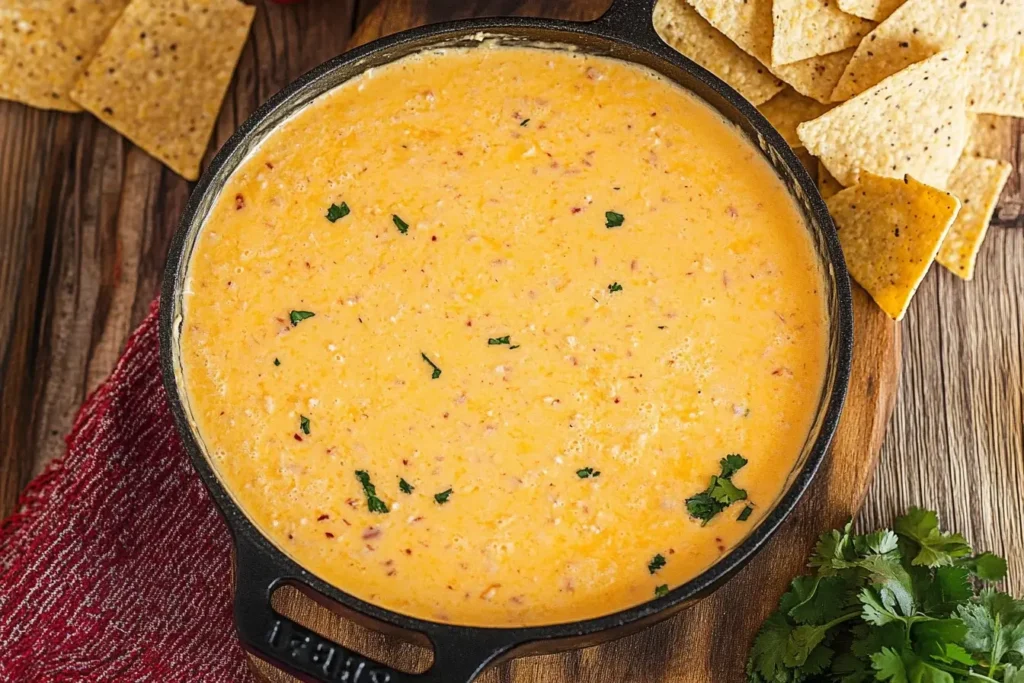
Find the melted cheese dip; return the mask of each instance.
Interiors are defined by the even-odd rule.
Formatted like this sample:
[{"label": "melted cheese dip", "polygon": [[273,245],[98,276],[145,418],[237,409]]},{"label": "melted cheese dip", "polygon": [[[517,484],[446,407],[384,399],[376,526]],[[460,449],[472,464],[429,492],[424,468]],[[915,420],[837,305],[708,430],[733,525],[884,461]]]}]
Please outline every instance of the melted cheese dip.
[{"label": "melted cheese dip", "polygon": [[[702,101],[648,71],[612,59],[530,48],[483,47],[410,57],[348,81],[284,123],[235,171],[203,227],[189,265],[180,342],[187,398],[209,457],[229,491],[260,530],[305,568],[359,598],[408,615],[459,624],[497,626],[549,624],[608,614],[648,600],[698,575],[744,538],[779,496],[804,444],[821,393],[826,359],[826,318],[822,279],[805,225],[784,187],[753,147]],[[731,479],[748,497],[714,515],[705,526],[688,513],[686,500],[705,490],[730,452],[749,460]]]}]

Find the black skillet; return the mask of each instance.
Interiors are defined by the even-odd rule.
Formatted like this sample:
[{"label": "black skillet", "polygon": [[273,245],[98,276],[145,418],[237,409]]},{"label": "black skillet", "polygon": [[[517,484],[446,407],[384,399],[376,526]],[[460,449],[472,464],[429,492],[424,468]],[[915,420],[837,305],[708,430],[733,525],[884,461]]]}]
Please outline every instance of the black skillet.
[{"label": "black skillet", "polygon": [[[582,647],[617,638],[671,616],[712,591],[748,561],[761,548],[799,500],[823,460],[839,420],[849,378],[853,336],[851,297],[847,272],[833,224],[816,187],[789,146],[752,105],[714,75],[667,47],[655,33],[651,18],[656,0],[617,0],[601,18],[587,23],[521,18],[490,18],[429,25],[383,38],[346,53],[310,71],[272,97],[245,122],[218,153],[193,192],[173,240],[163,281],[160,315],[161,364],[170,405],[189,456],[233,533],[236,554],[234,614],[239,637],[246,649],[303,680],[360,683],[470,683],[488,666],[509,658]],[[772,165],[802,209],[824,272],[830,322],[828,368],[814,424],[786,489],[774,507],[745,540],[704,573],[662,597],[607,616],[577,622],[526,628],[487,628],[459,626],[411,618],[359,600],[304,570],[261,534],[227,492],[207,460],[192,421],[181,384],[177,334],[181,324],[183,280],[196,237],[222,186],[248,153],[283,120],[315,98],[359,73],[432,46],[479,46],[482,33],[512,44],[562,45],[647,66],[698,95],[739,128]],[[269,602],[273,589],[291,584],[341,615],[376,631],[393,634],[424,646],[433,646],[434,662],[429,670],[418,675],[401,672],[370,660],[312,632],[275,611]]]}]

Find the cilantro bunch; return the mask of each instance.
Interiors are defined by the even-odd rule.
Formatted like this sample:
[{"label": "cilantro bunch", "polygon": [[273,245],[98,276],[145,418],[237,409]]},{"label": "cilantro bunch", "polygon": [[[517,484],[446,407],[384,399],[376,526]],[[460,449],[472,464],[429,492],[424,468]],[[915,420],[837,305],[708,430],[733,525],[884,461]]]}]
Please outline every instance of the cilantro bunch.
[{"label": "cilantro bunch", "polygon": [[747,665],[748,683],[840,682],[939,683],[1024,683],[1024,602],[984,585],[1005,578],[1006,561],[988,552],[975,555],[963,536],[940,531],[937,513],[912,507],[893,527],[862,535],[852,534],[850,522],[842,531],[834,530],[821,537],[809,562],[815,573],[794,579],[788,592],[781,597],[778,609],[766,620],[754,642]]}]

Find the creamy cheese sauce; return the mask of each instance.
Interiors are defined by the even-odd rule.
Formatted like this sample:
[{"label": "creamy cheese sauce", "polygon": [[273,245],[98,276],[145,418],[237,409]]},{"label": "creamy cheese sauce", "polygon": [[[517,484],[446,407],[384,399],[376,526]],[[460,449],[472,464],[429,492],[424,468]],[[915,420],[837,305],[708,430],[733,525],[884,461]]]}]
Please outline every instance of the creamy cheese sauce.
[{"label": "creamy cheese sauce", "polygon": [[[643,602],[694,577],[743,539],[778,498],[806,440],[824,383],[827,326],[822,275],[797,207],[757,150],[702,101],[652,73],[622,62],[556,50],[486,47],[421,54],[372,71],[336,88],[284,123],[237,169],[211,211],[189,265],[180,342],[187,400],[213,466],[245,513],[292,558],[324,580],[377,605],[430,620],[490,626],[557,623],[606,614]],[[730,480],[747,497],[702,520],[692,515],[724,456],[736,453],[748,461]]]}]

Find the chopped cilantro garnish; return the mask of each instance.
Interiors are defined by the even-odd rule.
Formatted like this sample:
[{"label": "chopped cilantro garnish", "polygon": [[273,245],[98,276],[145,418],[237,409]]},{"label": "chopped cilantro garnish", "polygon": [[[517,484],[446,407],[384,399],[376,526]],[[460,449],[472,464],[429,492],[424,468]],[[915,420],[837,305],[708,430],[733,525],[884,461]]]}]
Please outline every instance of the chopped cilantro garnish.
[{"label": "chopped cilantro garnish", "polygon": [[737,454],[730,454],[720,460],[721,473],[712,477],[706,490],[691,497],[686,500],[687,511],[693,517],[701,521],[702,526],[706,525],[711,519],[734,502],[747,499],[746,491],[735,486],[730,479],[740,469],[747,464],[747,460]]},{"label": "chopped cilantro garnish", "polygon": [[655,597],[661,597],[666,595],[669,591],[667,584],[663,584],[658,586],[654,589],[654,593]]},{"label": "chopped cilantro garnish", "polygon": [[280,366],[281,364],[280,360],[277,358],[275,358],[273,362],[275,366]]},{"label": "chopped cilantro garnish", "polygon": [[315,313],[307,311],[292,310],[289,315],[292,326],[296,326],[300,322],[307,319],[315,316]]},{"label": "chopped cilantro garnish", "polygon": [[440,368],[424,353],[421,352],[421,356],[424,361],[430,365],[433,370],[431,377],[433,379],[439,378],[442,372]]},{"label": "chopped cilantro garnish", "polygon": [[510,344],[510,335],[505,335],[507,336],[496,338],[488,338],[488,345],[506,345]]},{"label": "chopped cilantro garnish", "polygon": [[618,292],[623,290],[623,288],[618,282],[614,282],[607,287],[610,293]]},{"label": "chopped cilantro garnish", "polygon": [[434,498],[437,503],[442,505],[448,502],[448,500],[453,491],[452,487],[442,492],[435,494]]},{"label": "chopped cilantro garnish", "polygon": [[737,518],[738,521],[745,521],[749,518],[753,511],[753,507],[749,505],[746,505]]},{"label": "chopped cilantro garnish", "polygon": [[648,564],[648,570],[652,575],[665,566],[666,560],[663,555],[657,553]]},{"label": "chopped cilantro garnish", "polygon": [[300,415],[300,428],[304,434],[309,435],[310,433],[310,419],[304,415]]},{"label": "chopped cilantro garnish", "polygon": [[614,228],[623,225],[625,218],[623,214],[611,211],[607,211],[605,214],[606,218],[606,228]]},{"label": "chopped cilantro garnish", "polygon": [[340,205],[332,203],[327,212],[326,217],[329,221],[333,223],[349,214],[350,210],[346,203],[343,201]]},{"label": "chopped cilantro garnish", "polygon": [[509,350],[513,350],[521,347],[518,344],[516,345],[511,345],[509,348]]},{"label": "chopped cilantro garnish", "polygon": [[600,471],[596,471],[591,467],[585,467],[576,471],[577,476],[582,479],[597,477],[601,475]]},{"label": "chopped cilantro garnish", "polygon": [[407,494],[411,494],[415,487],[409,484],[404,478],[400,478],[399,484],[399,488],[403,493]]},{"label": "chopped cilantro garnish", "polygon": [[529,123],[530,119],[529,118],[525,118],[520,124],[519,123],[520,127],[524,127]]},{"label": "chopped cilantro garnish", "polygon": [[397,215],[393,215],[392,219],[394,223],[398,229],[400,233],[405,234],[407,233],[409,226],[404,220]]},{"label": "chopped cilantro garnish", "polygon": [[371,482],[369,474],[365,471],[360,470],[355,472],[355,476],[360,482],[367,498],[367,503],[369,511],[375,513],[389,513],[387,505],[376,495],[375,487]]}]

